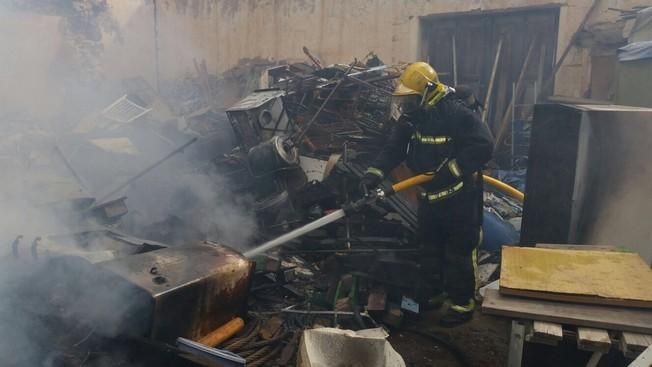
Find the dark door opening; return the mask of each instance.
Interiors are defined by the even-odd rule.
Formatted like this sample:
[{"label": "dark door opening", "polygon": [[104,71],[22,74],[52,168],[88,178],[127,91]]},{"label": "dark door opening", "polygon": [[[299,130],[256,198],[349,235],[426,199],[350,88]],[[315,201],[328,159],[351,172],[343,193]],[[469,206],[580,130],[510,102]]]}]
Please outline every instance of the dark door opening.
[{"label": "dark door opening", "polygon": [[[554,67],[557,43],[559,7],[542,9],[474,14],[436,15],[422,18],[422,54],[437,70],[442,81],[448,85],[467,85],[473,89],[480,102],[484,103],[491,83],[490,97],[486,106],[485,119],[497,139],[496,160],[501,168],[517,169],[526,167],[529,128],[534,104],[550,94],[552,90],[540,90]],[[498,63],[495,62],[499,48]]]}]

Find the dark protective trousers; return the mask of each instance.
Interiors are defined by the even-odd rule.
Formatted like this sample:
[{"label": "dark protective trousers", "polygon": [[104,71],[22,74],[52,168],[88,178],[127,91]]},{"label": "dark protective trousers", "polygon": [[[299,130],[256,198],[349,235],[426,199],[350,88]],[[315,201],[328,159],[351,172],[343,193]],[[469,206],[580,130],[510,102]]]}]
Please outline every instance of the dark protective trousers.
[{"label": "dark protective trousers", "polygon": [[477,286],[477,248],[481,240],[481,223],[476,220],[461,220],[444,216],[441,204],[422,201],[419,206],[419,231],[423,248],[423,252],[420,261],[422,279],[425,283],[424,290],[432,296],[442,291],[446,292],[453,303],[457,305],[466,305],[474,298]]}]

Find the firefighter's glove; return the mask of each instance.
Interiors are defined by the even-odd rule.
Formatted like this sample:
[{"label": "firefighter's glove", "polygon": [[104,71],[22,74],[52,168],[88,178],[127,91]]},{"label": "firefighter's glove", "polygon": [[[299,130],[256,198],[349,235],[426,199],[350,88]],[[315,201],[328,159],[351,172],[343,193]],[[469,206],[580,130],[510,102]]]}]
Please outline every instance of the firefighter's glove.
[{"label": "firefighter's glove", "polygon": [[360,189],[365,193],[370,192],[376,188],[382,183],[384,176],[382,171],[373,167],[369,167],[365,173],[360,182]]}]

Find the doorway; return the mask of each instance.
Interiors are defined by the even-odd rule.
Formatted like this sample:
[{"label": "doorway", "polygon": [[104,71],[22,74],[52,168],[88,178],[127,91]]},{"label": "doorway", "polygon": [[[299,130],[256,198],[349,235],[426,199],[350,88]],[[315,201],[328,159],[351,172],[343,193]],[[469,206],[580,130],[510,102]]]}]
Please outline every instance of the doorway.
[{"label": "doorway", "polygon": [[556,57],[559,11],[559,7],[544,8],[498,12],[469,13],[425,16],[421,18],[421,36],[422,54],[439,73],[441,81],[449,85],[465,85],[471,88],[481,103],[486,103],[483,119],[490,127],[496,139],[496,160],[500,167],[506,169],[525,168],[529,144],[528,135],[534,104],[549,95],[553,89],[542,90],[543,85],[552,71]]}]

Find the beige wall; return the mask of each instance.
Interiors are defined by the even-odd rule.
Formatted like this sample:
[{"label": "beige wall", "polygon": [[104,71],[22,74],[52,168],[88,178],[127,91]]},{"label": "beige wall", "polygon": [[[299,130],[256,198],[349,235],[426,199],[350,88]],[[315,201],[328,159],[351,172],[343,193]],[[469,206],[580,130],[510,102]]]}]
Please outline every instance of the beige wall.
[{"label": "beige wall", "polygon": [[[57,58],[62,46],[61,37],[59,37],[59,18],[51,16],[35,16],[27,14],[16,15],[0,12],[0,22],[3,31],[0,31],[0,44],[3,48],[0,52],[0,117],[10,115],[20,118],[26,112],[34,109],[37,104],[43,107],[42,111],[49,110],[56,108],[60,102],[57,98],[56,77],[57,66],[53,61]],[[42,89],[44,84],[53,85],[52,91],[46,91]],[[44,116],[37,113],[38,118]]]},{"label": "beige wall", "polygon": [[[160,69],[162,79],[175,78],[189,72],[194,72],[193,59],[206,60],[209,72],[218,73],[231,69],[244,59],[258,58],[276,61],[296,61],[305,59],[301,49],[304,44],[327,63],[344,62],[363,57],[370,51],[374,51],[387,63],[415,60],[420,54],[419,28],[421,16],[436,14],[475,11],[498,11],[510,8],[560,5],[560,17],[558,51],[559,56],[594,0],[249,0],[157,0],[159,13]],[[143,76],[151,82],[155,81],[154,15],[152,0],[108,0],[110,16],[116,23],[119,32],[104,32],[102,36],[103,50],[96,58],[102,78],[111,79],[134,76]],[[40,75],[47,72],[48,62],[62,61],[61,28],[56,16],[23,14],[19,17],[5,16],[12,19],[9,26],[29,35],[10,57],[15,61],[28,58],[39,59],[29,66],[36,72],[29,77],[36,83]],[[556,93],[571,96],[581,96],[587,88],[590,72],[588,50],[572,50],[559,74]],[[619,13],[606,10],[610,7],[626,9],[636,5],[652,5],[652,0],[598,0],[601,4],[589,23],[615,20]],[[0,96],[8,95],[8,85],[0,85]],[[74,63],[74,57],[64,60]]]},{"label": "beige wall", "polygon": [[[188,70],[192,65],[192,55],[206,58],[212,71],[220,72],[237,65],[241,59],[258,57],[271,60],[305,60],[301,47],[305,45],[327,63],[344,62],[363,57],[370,51],[374,51],[387,63],[415,60],[420,54],[419,28],[421,16],[436,14],[476,11],[490,11],[551,5],[560,5],[558,56],[562,53],[594,0],[406,0],[297,0],[219,1],[201,0],[189,1],[166,1],[161,16],[163,69],[165,74]],[[580,97],[588,86],[590,71],[588,50],[572,50],[559,74],[556,93]],[[607,10],[609,7],[627,9],[637,5],[652,4],[652,0],[596,0],[601,3],[588,23],[615,21],[619,13]],[[189,45],[178,41],[178,35],[192,41]],[[185,51],[180,54],[175,52],[180,46]]]}]

